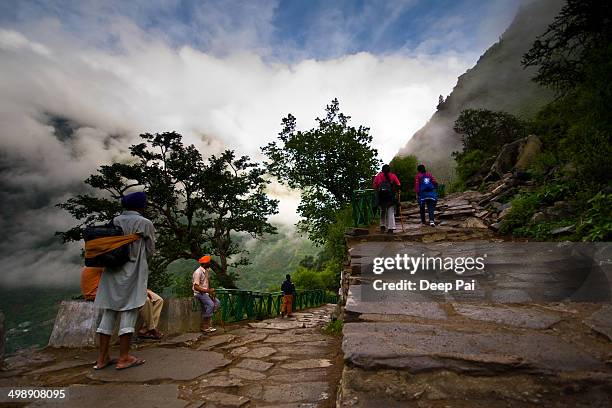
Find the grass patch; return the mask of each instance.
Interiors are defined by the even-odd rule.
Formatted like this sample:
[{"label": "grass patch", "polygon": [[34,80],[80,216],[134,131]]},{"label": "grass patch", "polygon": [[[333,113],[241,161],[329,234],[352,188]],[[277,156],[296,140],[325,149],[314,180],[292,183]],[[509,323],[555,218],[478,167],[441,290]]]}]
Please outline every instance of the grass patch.
[{"label": "grass patch", "polygon": [[322,332],[327,335],[335,336],[336,337],[340,337],[342,334],[343,325],[343,321],[341,319],[337,319],[329,322],[322,328]]}]

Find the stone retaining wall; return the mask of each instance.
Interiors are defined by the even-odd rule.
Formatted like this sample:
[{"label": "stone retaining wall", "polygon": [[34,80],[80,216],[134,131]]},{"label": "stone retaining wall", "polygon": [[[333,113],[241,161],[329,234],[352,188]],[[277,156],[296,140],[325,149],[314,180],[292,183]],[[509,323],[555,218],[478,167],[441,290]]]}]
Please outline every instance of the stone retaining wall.
[{"label": "stone retaining wall", "polygon": [[[96,330],[102,316],[101,310],[93,308],[93,302],[81,301],[62,301],[59,308],[48,345],[52,347],[65,347],[70,348],[93,347],[97,346],[97,339]],[[165,299],[158,327],[165,335],[173,335],[188,332],[198,331],[200,323],[200,312],[199,305],[194,306],[192,298],[176,298],[172,299]]]}]

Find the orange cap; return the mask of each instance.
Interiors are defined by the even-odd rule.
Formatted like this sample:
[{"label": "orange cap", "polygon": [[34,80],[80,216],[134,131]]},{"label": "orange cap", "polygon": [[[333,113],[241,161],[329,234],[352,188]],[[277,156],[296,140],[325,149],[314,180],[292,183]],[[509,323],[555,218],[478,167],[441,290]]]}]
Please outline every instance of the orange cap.
[{"label": "orange cap", "polygon": [[206,255],[202,257],[201,257],[198,262],[201,264],[206,263],[210,263],[211,261],[211,256],[207,255]]}]

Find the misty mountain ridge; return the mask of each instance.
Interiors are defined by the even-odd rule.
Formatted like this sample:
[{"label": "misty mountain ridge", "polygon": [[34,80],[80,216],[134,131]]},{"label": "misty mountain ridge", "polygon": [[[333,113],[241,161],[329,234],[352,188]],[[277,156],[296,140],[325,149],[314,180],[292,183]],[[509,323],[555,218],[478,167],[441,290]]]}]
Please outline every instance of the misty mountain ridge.
[{"label": "misty mountain ridge", "polygon": [[398,155],[402,156],[410,154],[416,155],[422,162],[435,165],[450,161],[451,153],[462,149],[460,136],[453,130],[454,123],[463,109],[476,108],[507,112],[523,118],[531,117],[554,96],[552,92],[538,85],[531,80],[536,70],[532,68],[524,69],[521,63],[522,56],[529,50],[537,36],[543,34],[563,5],[562,0],[537,0],[521,7],[513,21],[500,38],[498,42],[493,45],[480,57],[475,66],[459,77],[456,86],[427,123],[413,135],[404,147],[399,150]]}]

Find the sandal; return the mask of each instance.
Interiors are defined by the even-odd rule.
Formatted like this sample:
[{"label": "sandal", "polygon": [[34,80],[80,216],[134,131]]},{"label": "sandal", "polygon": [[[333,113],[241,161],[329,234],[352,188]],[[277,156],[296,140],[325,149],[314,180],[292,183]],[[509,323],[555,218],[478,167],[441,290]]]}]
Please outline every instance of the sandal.
[{"label": "sandal", "polygon": [[152,330],[141,335],[139,332],[138,338],[145,339],[160,340],[163,336],[164,335],[160,332],[155,332]]},{"label": "sandal", "polygon": [[137,358],[135,360],[130,363],[126,365],[121,367],[117,365],[115,368],[117,369],[115,370],[122,370],[142,365],[146,362],[144,361],[146,360]]},{"label": "sandal", "polygon": [[94,363],[93,369],[96,370],[101,370],[108,367],[109,366],[117,363],[118,360],[116,358],[112,358],[108,360],[108,362],[101,366],[98,366],[97,363],[98,362]]}]

